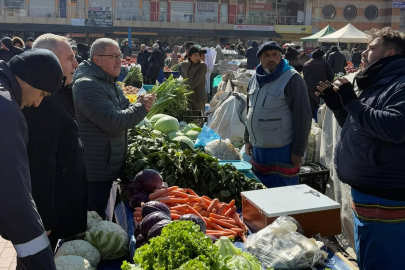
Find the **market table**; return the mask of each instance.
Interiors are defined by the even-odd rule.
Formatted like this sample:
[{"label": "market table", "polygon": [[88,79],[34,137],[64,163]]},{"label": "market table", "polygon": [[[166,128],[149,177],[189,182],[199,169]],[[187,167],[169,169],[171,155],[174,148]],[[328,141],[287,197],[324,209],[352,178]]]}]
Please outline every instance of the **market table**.
[{"label": "market table", "polygon": [[[128,260],[132,262],[132,259],[136,249],[135,243],[134,232],[133,212],[130,208],[127,202],[120,202],[116,207],[114,213],[115,213],[116,221],[128,234],[129,244],[129,248],[130,258],[122,258],[115,260],[105,261],[101,261],[97,269],[100,270],[119,270],[123,260]],[[355,269],[348,264],[336,254],[329,250],[327,250],[328,254],[328,258],[325,263],[326,263],[325,267],[317,267],[316,270],[322,270],[326,268],[333,270],[351,270]],[[244,249],[243,243],[237,241],[235,244],[238,248]]]}]

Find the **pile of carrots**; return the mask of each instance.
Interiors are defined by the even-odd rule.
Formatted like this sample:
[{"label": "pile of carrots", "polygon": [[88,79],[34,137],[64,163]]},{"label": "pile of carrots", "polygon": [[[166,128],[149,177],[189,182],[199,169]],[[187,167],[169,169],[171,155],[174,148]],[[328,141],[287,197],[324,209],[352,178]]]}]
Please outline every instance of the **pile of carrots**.
[{"label": "pile of carrots", "polygon": [[[212,199],[206,196],[199,197],[193,190],[186,188],[180,188],[175,186],[164,189],[156,190],[155,192],[149,195],[149,201],[158,201],[164,203],[169,207],[172,219],[175,220],[179,219],[182,215],[189,214],[193,214],[201,218],[205,222],[207,229],[205,234],[219,238],[222,236],[232,237],[239,236],[244,241],[246,240],[245,233],[247,233],[248,229],[239,216],[236,211],[235,200],[232,200],[229,204],[220,202],[218,199]],[[142,207],[135,208],[134,216],[136,220],[140,222]]]}]

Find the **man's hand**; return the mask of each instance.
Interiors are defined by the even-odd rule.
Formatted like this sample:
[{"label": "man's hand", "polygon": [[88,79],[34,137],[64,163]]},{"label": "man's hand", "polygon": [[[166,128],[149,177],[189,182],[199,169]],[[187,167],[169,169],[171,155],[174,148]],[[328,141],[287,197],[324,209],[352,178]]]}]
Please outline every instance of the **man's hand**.
[{"label": "man's hand", "polygon": [[51,234],[51,230],[47,231],[46,232],[47,236],[49,236]]},{"label": "man's hand", "polygon": [[245,143],[245,151],[247,155],[252,157],[253,153],[253,151],[252,144],[250,143]]},{"label": "man's hand", "polygon": [[148,113],[152,107],[154,102],[156,99],[156,94],[147,94],[145,95],[139,95],[137,99],[137,103],[139,103],[143,105],[147,111]]},{"label": "man's hand", "polygon": [[292,154],[291,155],[291,160],[294,165],[299,168],[300,168],[303,162],[302,161],[302,157]]},{"label": "man's hand", "polygon": [[341,100],[339,96],[333,88],[334,86],[331,82],[327,81],[323,82],[324,81],[320,81],[318,87],[317,85],[317,90],[320,92],[315,92],[315,95],[322,98],[325,102],[328,107],[332,110],[337,110],[343,107],[342,106]]},{"label": "man's hand", "polygon": [[323,82],[324,81],[320,81],[318,87],[317,85],[317,90],[318,88],[319,92],[314,93],[318,96],[322,95],[320,94],[322,93],[328,88],[332,86],[331,82],[327,81]]},{"label": "man's hand", "polygon": [[338,91],[339,89],[342,85],[342,84],[346,83],[350,83],[348,79],[341,77],[342,78],[337,78],[335,82],[333,84],[333,90]]}]

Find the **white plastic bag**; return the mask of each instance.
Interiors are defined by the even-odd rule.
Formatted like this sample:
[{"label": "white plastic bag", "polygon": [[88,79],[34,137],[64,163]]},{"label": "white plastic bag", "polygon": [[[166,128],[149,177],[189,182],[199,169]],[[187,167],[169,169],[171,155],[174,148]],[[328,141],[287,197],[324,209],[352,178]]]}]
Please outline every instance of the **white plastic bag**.
[{"label": "white plastic bag", "polygon": [[287,216],[282,216],[278,218],[270,225],[255,234],[250,235],[244,245],[247,250],[248,251],[256,256],[265,268],[284,269],[293,269],[312,268],[318,263],[322,263],[326,257],[326,254],[321,251],[320,248],[323,244],[309,239],[296,231],[299,225],[294,218]]},{"label": "white plastic bag", "polygon": [[322,131],[315,122],[316,121],[312,120],[312,124],[310,134],[308,139],[308,143],[307,148],[305,152],[303,160],[304,160],[304,164],[313,163],[319,163],[320,161],[320,157],[321,137]]},{"label": "white plastic bag", "polygon": [[213,141],[206,144],[205,149],[204,149],[207,154],[217,158],[221,160],[240,160],[239,153],[234,147],[228,139],[224,140],[223,140],[218,139]]}]

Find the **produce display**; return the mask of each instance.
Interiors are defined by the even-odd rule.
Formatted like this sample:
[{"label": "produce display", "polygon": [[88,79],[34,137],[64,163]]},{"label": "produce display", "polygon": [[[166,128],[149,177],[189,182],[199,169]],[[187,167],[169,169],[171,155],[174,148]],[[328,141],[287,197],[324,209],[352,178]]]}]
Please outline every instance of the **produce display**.
[{"label": "produce display", "polygon": [[182,116],[187,109],[188,101],[188,96],[192,94],[193,92],[189,90],[188,86],[185,80],[174,79],[172,75],[161,84],[156,84],[150,92],[151,93],[156,93],[156,100],[147,117],[150,118],[156,114],[167,114],[176,117]]},{"label": "produce display", "polygon": [[[240,192],[244,191],[261,189],[265,188],[262,184],[253,179],[247,177],[233,166],[229,164],[221,166],[218,160],[198,150],[187,149],[186,144],[181,144],[177,142],[171,142],[162,135],[155,135],[149,128],[134,128],[129,131],[129,141],[127,162],[125,171],[131,182],[135,182],[135,176],[141,171],[147,169],[153,169],[160,173],[169,186],[178,186],[192,189],[200,196],[207,196],[211,198],[216,198],[222,202],[230,202],[234,199],[236,207],[241,208],[241,203]],[[147,191],[143,190],[137,190],[136,187],[129,185],[129,188],[124,188],[126,197],[129,201],[131,208],[140,207],[141,201],[149,195]],[[157,184],[156,189],[161,188]]]},{"label": "produce display", "polygon": [[179,71],[179,65],[177,64],[172,66],[171,65],[171,70],[173,71],[177,71],[175,72]]},{"label": "produce display", "polygon": [[192,189],[186,188],[180,188],[175,186],[168,188],[158,189],[149,195],[149,202],[141,203],[142,207],[135,207],[134,220],[135,224],[141,221],[139,233],[134,235],[137,239],[139,234],[143,235],[142,239],[145,241],[151,238],[149,235],[152,227],[159,222],[166,219],[181,220],[190,220],[199,225],[202,232],[213,237],[215,239],[225,236],[233,238],[239,236],[240,239],[245,240],[245,234],[249,231],[236,212],[235,200],[232,200],[229,204],[221,202],[217,199],[212,199],[206,196],[199,197]]},{"label": "produce display", "polygon": [[97,267],[97,266],[101,259],[101,257],[100,253],[97,248],[96,248],[88,242],[83,240],[73,240],[75,241],[70,241],[66,242],[60,247],[55,255],[55,259],[62,256],[66,256],[71,255],[76,256],[80,256],[87,260],[93,267]]},{"label": "produce display", "polygon": [[129,65],[135,64],[137,63],[137,59],[135,58],[129,57],[125,57],[125,58],[121,60],[121,64],[124,65],[131,66]]},{"label": "produce display", "polygon": [[80,256],[70,255],[66,255],[68,256],[61,256],[55,259],[55,265],[57,270],[96,270],[96,268],[92,267],[92,266],[89,261]]},{"label": "produce display", "polygon": [[136,67],[132,67],[129,71],[125,78],[125,79],[121,82],[127,86],[132,86],[137,88],[141,88],[143,84],[143,76],[141,72],[140,68]]}]

